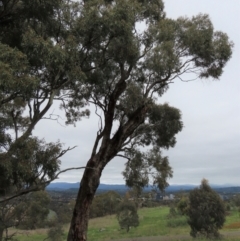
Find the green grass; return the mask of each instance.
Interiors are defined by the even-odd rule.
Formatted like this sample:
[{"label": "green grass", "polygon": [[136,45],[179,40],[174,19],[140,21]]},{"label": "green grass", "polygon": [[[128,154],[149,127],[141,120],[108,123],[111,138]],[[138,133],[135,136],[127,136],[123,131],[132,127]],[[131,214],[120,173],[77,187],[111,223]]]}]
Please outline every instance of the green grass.
[{"label": "green grass", "polygon": [[231,225],[234,224],[235,224],[236,227],[236,224],[239,224],[239,225],[238,225],[240,229],[240,220],[239,212],[237,210],[233,210],[229,212],[229,215],[227,215],[226,220],[226,221],[223,228],[224,230],[227,229],[231,229]]},{"label": "green grass", "polygon": [[[185,236],[189,237],[185,240],[193,240],[189,236],[190,229],[188,225],[184,222],[184,217],[177,217],[174,219],[168,219],[169,208],[164,206],[163,207],[145,208],[139,210],[138,212],[140,220],[140,225],[136,228],[131,228],[128,234],[125,230],[120,230],[117,220],[115,215],[108,216],[101,218],[90,219],[89,223],[88,240],[91,241],[105,241],[117,239],[125,239],[137,237],[146,237],[146,241],[148,241],[148,236],[158,236],[162,235],[171,240],[183,240],[185,239],[178,239],[178,237]],[[240,218],[238,212],[232,211],[227,217],[226,222],[223,229],[223,233],[231,234],[232,231],[240,231],[237,224],[240,223]],[[17,236],[20,241],[42,241],[45,237],[46,239],[47,229],[39,229],[32,231],[27,231],[28,235],[24,234],[20,234]],[[232,241],[236,240],[240,241],[240,235],[237,237],[230,237],[223,239]],[[64,225],[65,235],[65,241],[66,239],[69,225]],[[173,222],[173,225],[169,225],[169,222]],[[172,239],[169,237],[174,237]]]},{"label": "green grass", "polygon": [[[189,233],[189,227],[185,225],[182,227],[178,227],[174,228],[168,227],[167,223],[169,220],[167,216],[169,212],[169,207],[158,207],[156,208],[148,208],[140,209],[138,213],[140,220],[140,225],[136,228],[132,228],[127,234],[125,230],[120,230],[118,223],[115,216],[109,216],[102,218],[91,220],[90,219],[88,236],[90,241],[107,240],[121,238],[142,237],[149,236],[166,235],[170,234],[173,235],[184,234]],[[99,232],[99,228],[105,228],[104,232]]]},{"label": "green grass", "polygon": [[[36,229],[38,230],[28,231],[19,230],[19,234],[17,235],[16,236],[17,240],[22,241],[43,241],[47,236],[47,230],[45,229]],[[9,230],[12,231],[17,231],[15,230]]]}]

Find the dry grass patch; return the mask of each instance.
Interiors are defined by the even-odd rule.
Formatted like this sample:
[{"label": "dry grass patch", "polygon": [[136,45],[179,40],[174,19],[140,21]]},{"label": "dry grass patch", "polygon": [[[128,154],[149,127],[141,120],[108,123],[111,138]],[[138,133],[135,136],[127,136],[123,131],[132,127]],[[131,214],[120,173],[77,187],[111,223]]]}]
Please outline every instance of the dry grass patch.
[{"label": "dry grass patch", "polygon": [[224,225],[224,229],[240,229],[240,222],[236,222],[234,223],[229,224],[225,226]]}]

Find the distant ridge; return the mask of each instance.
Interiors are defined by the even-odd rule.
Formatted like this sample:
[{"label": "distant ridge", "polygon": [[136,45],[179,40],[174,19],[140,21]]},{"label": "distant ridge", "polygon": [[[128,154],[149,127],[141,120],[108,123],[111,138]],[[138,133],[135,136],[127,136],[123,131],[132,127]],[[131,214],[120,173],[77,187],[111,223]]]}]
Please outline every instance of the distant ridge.
[{"label": "distant ridge", "polygon": [[[59,190],[78,189],[80,185],[80,183],[79,182],[75,183],[59,182],[57,183],[51,183],[47,186],[47,190]],[[128,189],[127,185],[121,184],[100,184],[98,188],[98,191],[105,191],[116,190],[127,191]],[[188,191],[193,189],[198,186],[196,185],[187,184],[183,185],[172,185],[168,186],[165,190],[167,192],[171,192]],[[236,192],[240,192],[240,186],[228,184],[224,185],[211,185],[211,187],[217,191],[221,191],[226,192],[234,190]],[[147,187],[143,190],[148,191],[152,190],[152,187]]]},{"label": "distant ridge", "polygon": [[80,183],[79,182],[75,183],[59,182],[55,183],[50,183],[47,187],[47,189],[59,189],[63,190],[75,188],[79,188],[80,187]]}]

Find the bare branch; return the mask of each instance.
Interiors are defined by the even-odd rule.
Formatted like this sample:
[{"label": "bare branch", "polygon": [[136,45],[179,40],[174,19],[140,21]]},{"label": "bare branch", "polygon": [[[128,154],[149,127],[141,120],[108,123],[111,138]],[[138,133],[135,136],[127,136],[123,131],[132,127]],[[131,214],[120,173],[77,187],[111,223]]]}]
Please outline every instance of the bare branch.
[{"label": "bare branch", "polygon": [[88,169],[93,169],[93,170],[97,168],[86,167],[84,166],[82,167],[78,167],[68,168],[61,171],[56,174],[53,180],[52,180],[49,182],[48,180],[48,184],[52,181],[58,178],[59,175],[65,172],[73,170]]},{"label": "bare branch", "polygon": [[78,167],[68,168],[60,171],[52,178],[51,179],[38,184],[38,185],[31,187],[26,188],[23,190],[21,190],[15,194],[9,196],[4,198],[0,199],[0,203],[3,203],[10,200],[14,199],[14,198],[22,196],[29,193],[38,191],[42,190],[54,180],[58,178],[59,175],[65,172],[73,170],[88,169],[96,169],[94,168],[88,167],[82,166],[84,167]]},{"label": "bare branch", "polygon": [[117,154],[116,157],[121,157],[130,161],[130,157],[129,159],[127,156],[119,154]]},{"label": "bare branch", "polygon": [[[63,119],[60,115],[54,114],[53,115],[54,109],[53,111],[50,115],[49,113],[49,117],[45,117],[41,118],[44,120],[48,120],[57,121],[58,124],[63,127],[67,127],[66,126],[60,123],[59,120],[59,119],[63,120]],[[56,118],[52,118],[52,116],[56,116]]]}]

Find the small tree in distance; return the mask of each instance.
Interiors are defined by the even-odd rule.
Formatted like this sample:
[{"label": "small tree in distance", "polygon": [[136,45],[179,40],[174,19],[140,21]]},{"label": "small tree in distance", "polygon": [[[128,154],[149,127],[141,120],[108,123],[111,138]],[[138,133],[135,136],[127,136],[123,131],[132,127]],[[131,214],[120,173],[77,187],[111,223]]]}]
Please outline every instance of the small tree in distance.
[{"label": "small tree in distance", "polygon": [[177,208],[178,212],[182,215],[186,215],[188,211],[188,198],[186,197],[182,197],[178,203],[177,204]]},{"label": "small tree in distance", "polygon": [[220,236],[218,230],[222,228],[225,221],[225,208],[224,203],[220,197],[209,185],[207,180],[203,179],[199,188],[196,188],[190,192],[189,199],[189,206],[187,214],[189,219],[188,218],[188,223],[191,227],[191,231],[190,233],[192,237],[196,237],[215,238],[219,238]]},{"label": "small tree in distance", "polygon": [[119,205],[117,213],[117,217],[119,224],[122,229],[126,229],[127,232],[129,232],[130,227],[135,227],[139,226],[139,218],[137,212],[137,208],[135,204],[133,202],[125,200]]}]

